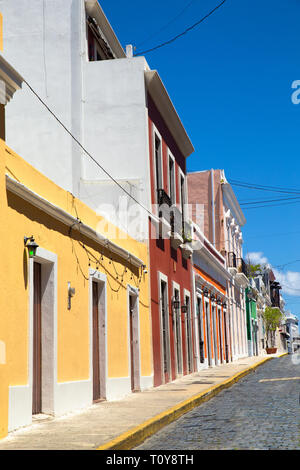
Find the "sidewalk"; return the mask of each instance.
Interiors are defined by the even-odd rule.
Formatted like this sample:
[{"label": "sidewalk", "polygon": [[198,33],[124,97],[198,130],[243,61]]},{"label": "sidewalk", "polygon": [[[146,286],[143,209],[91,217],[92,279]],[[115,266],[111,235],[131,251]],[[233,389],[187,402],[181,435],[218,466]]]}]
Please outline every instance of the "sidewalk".
[{"label": "sidewalk", "polygon": [[222,365],[204,370],[179,379],[171,383],[139,393],[133,394],[119,401],[97,403],[86,409],[61,417],[37,420],[30,426],[14,431],[7,437],[0,441],[0,450],[115,450],[119,449],[128,450],[134,448],[146,438],[158,431],[159,429],[201,403],[209,399],[224,388],[228,387],[261,364],[273,358],[282,356],[282,353],[274,355],[244,358],[232,363]]}]

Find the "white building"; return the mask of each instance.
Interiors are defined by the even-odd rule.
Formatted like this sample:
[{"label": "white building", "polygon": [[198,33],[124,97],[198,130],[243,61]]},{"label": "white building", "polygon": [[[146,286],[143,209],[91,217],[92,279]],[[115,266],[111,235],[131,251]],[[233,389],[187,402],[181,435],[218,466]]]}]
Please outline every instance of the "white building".
[{"label": "white building", "polygon": [[[30,163],[60,186],[70,192],[131,235],[143,240],[148,238],[148,213],[136,201],[150,211],[151,205],[149,136],[147,100],[150,96],[167,125],[180,150],[185,157],[193,152],[193,148],[166,90],[157,72],[150,69],[144,57],[132,57],[130,49],[127,57],[97,0],[17,0],[0,0],[0,8],[5,19],[4,24],[5,57],[18,66],[20,73],[58,118],[96,161],[96,164],[70,136],[25,85],[23,91],[7,109],[7,142]],[[139,216],[138,225],[132,221],[137,212]]]}]

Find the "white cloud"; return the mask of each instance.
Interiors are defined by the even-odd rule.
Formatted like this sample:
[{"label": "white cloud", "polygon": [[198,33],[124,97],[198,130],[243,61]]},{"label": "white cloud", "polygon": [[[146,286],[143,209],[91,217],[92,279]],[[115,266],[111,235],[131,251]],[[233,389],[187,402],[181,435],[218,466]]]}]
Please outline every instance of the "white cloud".
[{"label": "white cloud", "polygon": [[250,252],[252,253],[248,253],[246,257],[247,261],[248,261],[249,258],[252,264],[267,264],[270,266],[268,262],[268,259],[264,256],[262,252]]},{"label": "white cloud", "polygon": [[287,271],[285,272],[278,271],[277,269],[273,268],[273,271],[277,281],[281,284],[283,293],[293,296],[300,296],[300,272]]},{"label": "white cloud", "polygon": [[246,259],[250,259],[251,264],[264,264],[271,268],[275,276],[277,281],[281,284],[282,288],[281,293],[293,296],[300,296],[300,272],[289,271],[283,272],[284,271],[279,271],[270,264],[266,256],[264,256],[263,252],[252,252],[247,254]]}]

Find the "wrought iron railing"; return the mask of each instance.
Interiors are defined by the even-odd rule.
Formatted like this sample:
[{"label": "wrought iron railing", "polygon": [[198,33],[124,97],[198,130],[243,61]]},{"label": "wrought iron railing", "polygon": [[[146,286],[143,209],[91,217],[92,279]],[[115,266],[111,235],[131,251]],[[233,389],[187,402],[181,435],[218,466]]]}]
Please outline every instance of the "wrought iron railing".
[{"label": "wrought iron railing", "polygon": [[173,233],[182,234],[182,213],[175,205],[171,207],[171,216],[170,214],[171,231]]},{"label": "wrought iron railing", "polygon": [[171,201],[164,189],[158,189],[157,192],[158,210],[160,219],[162,217],[169,223],[171,222],[170,219],[171,214],[170,213]]}]

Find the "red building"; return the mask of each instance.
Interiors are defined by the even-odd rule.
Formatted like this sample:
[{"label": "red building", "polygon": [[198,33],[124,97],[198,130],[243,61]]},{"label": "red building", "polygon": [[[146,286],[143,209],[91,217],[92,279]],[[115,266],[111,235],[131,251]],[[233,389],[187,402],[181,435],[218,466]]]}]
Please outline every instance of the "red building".
[{"label": "red building", "polygon": [[[191,227],[185,219],[188,215],[187,209],[186,158],[194,150],[174,109],[170,109],[170,122],[163,118],[150,94],[148,94],[149,149],[150,159],[151,195],[154,214],[159,218],[149,218],[149,228],[150,238],[149,242],[151,297],[154,380],[154,386],[174,380],[179,376],[191,373],[195,370],[194,343],[194,330],[192,318],[193,311],[191,282],[192,274],[190,257],[192,252],[187,241],[191,233]],[[180,146],[174,136],[174,119],[183,137]]]}]

